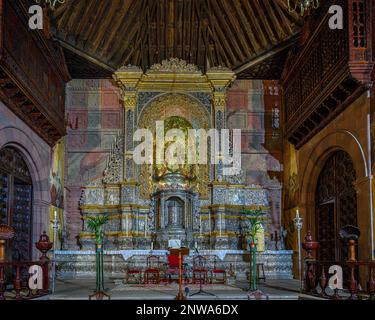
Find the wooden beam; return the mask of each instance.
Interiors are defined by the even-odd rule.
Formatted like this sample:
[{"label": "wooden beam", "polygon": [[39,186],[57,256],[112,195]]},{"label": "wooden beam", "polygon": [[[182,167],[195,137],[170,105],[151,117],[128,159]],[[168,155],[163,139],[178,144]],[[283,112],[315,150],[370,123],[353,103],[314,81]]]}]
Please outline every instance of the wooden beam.
[{"label": "wooden beam", "polygon": [[[210,0],[210,4],[211,2],[214,9],[215,15],[214,19],[217,21],[220,21],[220,23],[217,23],[216,26],[219,30],[219,34],[222,33],[226,35],[225,37],[224,35],[225,42],[227,46],[231,46],[233,47],[234,51],[233,51],[236,55],[235,59],[232,63],[232,65],[234,65],[239,61],[244,60],[247,58],[244,53],[239,46],[237,42],[237,39],[239,35],[233,33],[230,26],[228,24],[223,14],[224,11],[220,8],[219,4],[219,0]],[[228,41],[229,39],[233,42],[229,45]]]},{"label": "wooden beam", "polygon": [[245,71],[250,68],[266,60],[275,55],[276,55],[290,47],[298,40],[299,36],[300,35],[294,35],[294,36],[290,38],[282,43],[280,45],[276,46],[252,59],[246,63],[234,69],[234,73],[238,74]]},{"label": "wooden beam", "polygon": [[238,17],[238,16],[234,14],[231,4],[231,2],[233,6],[233,2],[225,0],[220,0],[220,3],[223,10],[227,14],[229,23],[231,25],[230,30],[234,31],[236,35],[236,39],[238,39],[243,51],[247,57],[251,55],[251,53],[254,53],[254,48],[252,42],[247,42],[243,34],[247,33],[246,29],[241,28],[241,27],[238,22],[242,19]]},{"label": "wooden beam", "polygon": [[238,18],[239,16],[239,21],[242,25],[243,30],[245,31],[245,36],[247,37],[247,41],[252,44],[251,45],[255,54],[257,52],[261,49],[261,44],[260,46],[261,41],[258,34],[256,29],[253,24],[253,22],[247,19],[241,6],[241,2],[239,1],[235,1],[233,2]]},{"label": "wooden beam", "polygon": [[58,38],[57,40],[60,42],[61,46],[81,57],[87,60],[112,73],[116,71],[117,68],[115,66],[111,66],[104,62],[99,60],[96,58],[77,48],[66,42],[65,41]]},{"label": "wooden beam", "polygon": [[214,31],[214,42],[221,44],[222,42],[224,46],[222,47],[223,49],[228,55],[231,60],[230,62],[228,61],[229,66],[230,65],[234,65],[238,60],[232,49],[232,46],[228,44],[227,38],[224,34],[219,24],[216,19],[216,17],[212,14],[213,10],[211,6],[211,2],[210,0],[207,12],[209,13],[211,12],[212,13],[208,15],[211,23],[211,26]]}]

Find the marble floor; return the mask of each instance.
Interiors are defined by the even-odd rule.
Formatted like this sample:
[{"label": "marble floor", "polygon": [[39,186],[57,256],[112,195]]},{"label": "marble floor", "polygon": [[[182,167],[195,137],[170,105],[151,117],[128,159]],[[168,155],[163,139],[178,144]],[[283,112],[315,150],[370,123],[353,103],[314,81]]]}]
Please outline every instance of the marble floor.
[{"label": "marble floor", "polygon": [[[164,285],[136,285],[124,284],[122,279],[110,278],[106,279],[105,286],[112,300],[170,300],[174,299],[178,291],[178,284]],[[87,300],[89,295],[92,293],[95,287],[95,279],[58,279],[56,282],[56,288],[55,293],[42,298],[50,300]],[[265,283],[260,281],[258,288],[264,295],[260,297],[261,299],[278,300],[291,300],[312,299],[314,298],[299,293],[299,281],[295,280],[268,280]],[[203,286],[204,291],[211,293],[211,295],[200,295],[188,296],[188,300],[251,300],[256,298],[250,295],[246,290],[249,285],[245,282],[238,282],[232,285],[211,285]],[[189,294],[193,294],[199,290],[199,285],[191,285],[183,286],[183,289],[188,288]]]}]

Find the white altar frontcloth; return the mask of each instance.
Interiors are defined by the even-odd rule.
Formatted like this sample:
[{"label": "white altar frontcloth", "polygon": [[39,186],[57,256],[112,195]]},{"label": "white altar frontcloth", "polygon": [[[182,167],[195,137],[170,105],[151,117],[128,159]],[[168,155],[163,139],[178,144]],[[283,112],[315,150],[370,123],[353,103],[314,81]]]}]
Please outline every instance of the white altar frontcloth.
[{"label": "white altar frontcloth", "polygon": [[[168,250],[104,250],[104,255],[121,255],[126,262],[129,259],[134,256],[146,256],[151,254],[154,255],[163,256],[168,254]],[[238,250],[198,250],[199,254],[205,256],[214,256],[218,257],[222,262],[227,255],[242,255],[248,253],[248,251]],[[94,255],[96,251],[56,251],[56,255]],[[293,253],[293,251],[285,250],[278,251],[266,251],[262,254],[273,255],[289,255]],[[189,256],[193,256],[197,254],[195,250],[190,250]]]}]

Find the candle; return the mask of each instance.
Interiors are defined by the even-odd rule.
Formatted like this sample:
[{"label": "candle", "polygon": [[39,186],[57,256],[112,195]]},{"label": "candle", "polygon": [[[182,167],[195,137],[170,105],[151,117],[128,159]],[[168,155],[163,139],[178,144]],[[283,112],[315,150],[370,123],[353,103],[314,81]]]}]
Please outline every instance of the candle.
[{"label": "candle", "polygon": [[57,218],[57,211],[55,208],[54,213],[54,219],[56,222]]},{"label": "candle", "polygon": [[200,236],[201,238],[202,236],[202,218],[200,213],[199,217],[200,221],[199,220],[200,224],[199,228]]},{"label": "candle", "polygon": [[197,241],[195,241],[195,249],[199,248],[198,247],[197,245]]},{"label": "candle", "polygon": [[154,246],[154,242],[152,240],[151,245],[151,250],[153,250]]}]

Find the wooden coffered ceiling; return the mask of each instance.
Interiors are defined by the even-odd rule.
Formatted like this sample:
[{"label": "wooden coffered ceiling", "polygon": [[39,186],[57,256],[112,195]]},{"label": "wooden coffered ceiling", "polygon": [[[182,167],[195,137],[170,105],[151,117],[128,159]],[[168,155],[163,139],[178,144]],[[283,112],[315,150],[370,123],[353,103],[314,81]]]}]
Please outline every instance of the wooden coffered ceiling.
[{"label": "wooden coffered ceiling", "polygon": [[73,77],[107,77],[120,66],[129,64],[141,66],[144,70],[166,58],[176,57],[198,65],[203,71],[212,66],[226,66],[234,70],[240,78],[279,78],[284,64],[287,51],[296,40],[302,24],[302,18],[296,13],[289,13],[286,0],[66,0],[65,4],[58,7],[51,15],[51,30],[64,47],[69,68]]}]

